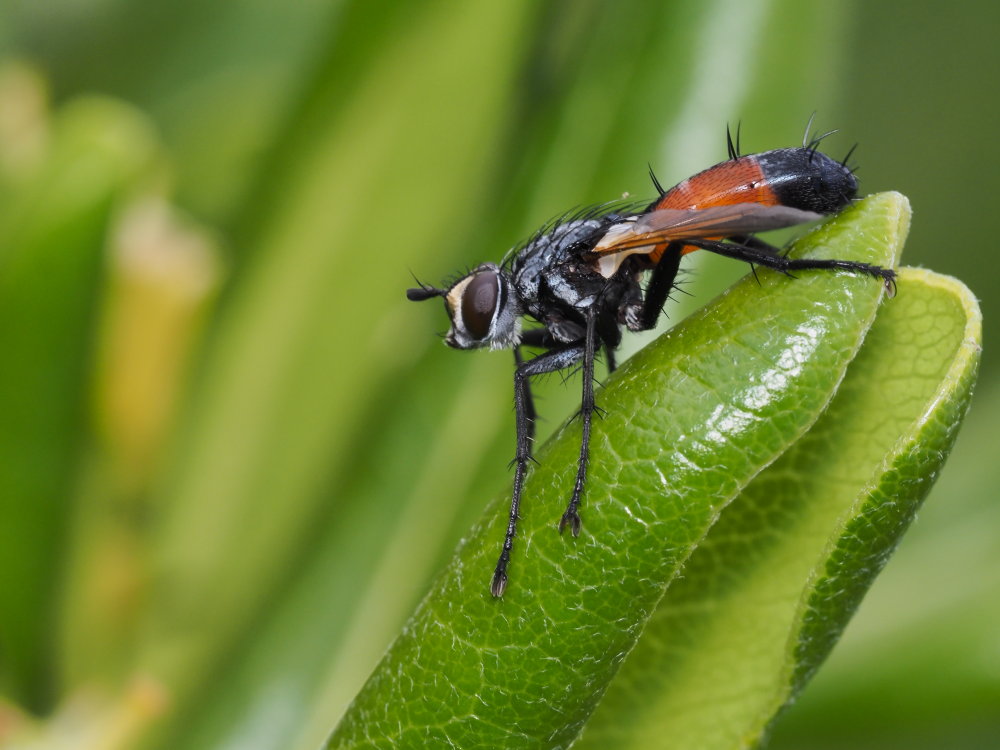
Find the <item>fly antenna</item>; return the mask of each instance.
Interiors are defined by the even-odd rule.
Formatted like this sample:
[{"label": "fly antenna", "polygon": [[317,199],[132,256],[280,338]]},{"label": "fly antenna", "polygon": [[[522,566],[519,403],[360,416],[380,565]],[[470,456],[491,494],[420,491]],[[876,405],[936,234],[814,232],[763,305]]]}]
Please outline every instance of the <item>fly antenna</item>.
[{"label": "fly antenna", "polygon": [[418,286],[417,288],[411,288],[407,290],[407,298],[411,301],[423,301],[438,296],[443,297],[447,296],[447,290],[438,288],[425,284],[418,279],[411,273]]}]

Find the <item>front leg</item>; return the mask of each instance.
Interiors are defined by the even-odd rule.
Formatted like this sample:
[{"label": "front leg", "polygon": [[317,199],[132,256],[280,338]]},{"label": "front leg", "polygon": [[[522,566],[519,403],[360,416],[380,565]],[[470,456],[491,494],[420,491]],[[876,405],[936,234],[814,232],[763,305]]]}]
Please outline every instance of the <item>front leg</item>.
[{"label": "front leg", "polygon": [[[524,420],[526,424],[526,436],[528,447],[528,458],[530,459],[533,452],[532,448],[534,440],[537,413],[536,412],[533,398],[530,387],[530,383],[526,381],[524,384],[523,404]],[[520,346],[515,346],[513,350],[515,362],[515,373],[524,364]]]},{"label": "front leg", "polygon": [[[502,597],[508,581],[507,571],[517,523],[520,503],[528,462],[531,458],[534,416],[534,408],[530,393],[529,377],[556,371],[571,367],[585,357],[586,345],[572,345],[564,348],[552,350],[517,365],[514,378],[515,413],[517,445],[513,491],[508,523],[501,552],[491,583],[491,592],[494,597]],[[591,375],[593,366],[591,353]]]}]

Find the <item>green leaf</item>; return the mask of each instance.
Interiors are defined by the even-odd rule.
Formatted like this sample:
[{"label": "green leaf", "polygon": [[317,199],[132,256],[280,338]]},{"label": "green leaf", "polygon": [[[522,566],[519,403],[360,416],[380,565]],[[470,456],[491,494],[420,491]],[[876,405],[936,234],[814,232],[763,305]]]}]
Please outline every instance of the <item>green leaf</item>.
[{"label": "green leaf", "polygon": [[978,363],[982,321],[974,299],[961,282],[918,269],[901,269],[898,298],[884,305],[829,409],[803,439],[757,477],[721,517],[668,592],[576,747],[679,747],[724,748],[743,747],[760,736],[770,719],[803,685],[826,656],[867,589],[888,558],[932,484],[950,450],[967,407]]},{"label": "green leaf", "polygon": [[991,460],[996,433],[996,415],[1000,413],[1000,388],[988,379],[983,366],[973,402],[955,446],[928,499],[887,568],[882,572],[830,658],[774,729],[767,748],[846,748],[927,750],[942,747],[973,750],[990,746],[1000,734],[1000,684],[995,680],[998,652],[996,623],[1000,621],[1000,550],[995,529],[1000,528],[1000,506],[995,499],[1000,480],[1000,463]]},{"label": "green leaf", "polygon": [[[598,399],[608,416],[596,424],[582,537],[562,538],[554,529],[571,487],[580,426],[572,421],[539,454],[540,467],[529,476],[508,591],[503,600],[492,600],[487,587],[505,522],[506,493],[493,504],[396,641],[330,740],[329,747],[412,746],[451,742],[460,747],[562,747],[576,736],[656,607],[665,590],[726,505],[815,422],[840,383],[879,307],[883,287],[869,278],[814,272],[795,281],[761,272],[761,287],[747,279],[635,357],[613,377]],[[795,254],[844,257],[884,265],[895,264],[908,224],[908,203],[895,193],[867,199],[798,243]],[[449,706],[452,716],[441,717],[441,706]]]}]

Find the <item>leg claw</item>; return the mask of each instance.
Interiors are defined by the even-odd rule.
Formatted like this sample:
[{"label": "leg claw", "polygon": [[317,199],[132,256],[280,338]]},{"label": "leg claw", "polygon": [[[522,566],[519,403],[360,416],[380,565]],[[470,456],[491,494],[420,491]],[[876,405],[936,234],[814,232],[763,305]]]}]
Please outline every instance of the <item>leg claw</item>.
[{"label": "leg claw", "polygon": [[508,578],[505,572],[498,568],[495,572],[492,580],[490,590],[493,597],[498,598],[502,597],[507,586]]},{"label": "leg claw", "polygon": [[578,537],[582,527],[582,522],[578,512],[574,509],[567,509],[560,520],[559,527],[560,534],[564,531],[567,526],[569,526],[574,537]]}]

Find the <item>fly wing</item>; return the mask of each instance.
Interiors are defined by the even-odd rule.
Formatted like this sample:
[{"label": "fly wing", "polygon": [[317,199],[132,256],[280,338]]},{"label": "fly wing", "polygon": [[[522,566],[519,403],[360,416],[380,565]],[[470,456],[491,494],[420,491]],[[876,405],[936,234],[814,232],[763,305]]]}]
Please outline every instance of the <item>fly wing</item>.
[{"label": "fly wing", "polygon": [[612,276],[625,258],[634,253],[651,253],[658,245],[688,239],[722,238],[784,228],[821,219],[823,215],[813,212],[778,205],[774,206],[755,203],[741,203],[698,209],[660,209],[614,224],[591,251],[598,257],[599,271],[606,277]]}]

